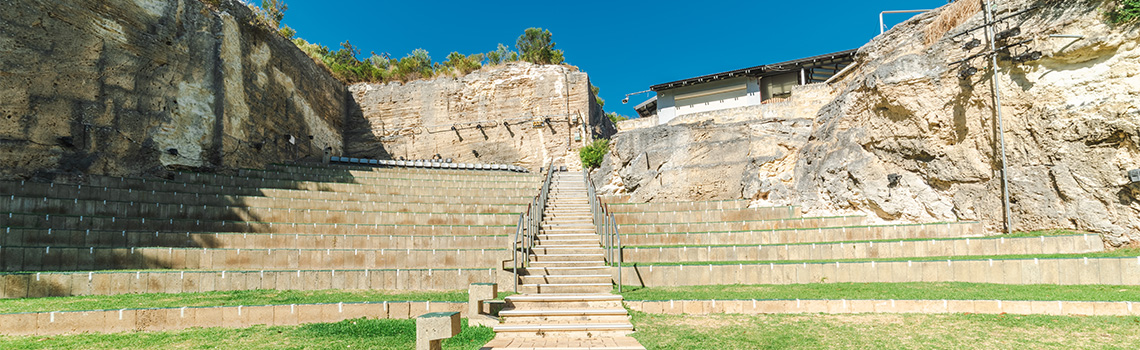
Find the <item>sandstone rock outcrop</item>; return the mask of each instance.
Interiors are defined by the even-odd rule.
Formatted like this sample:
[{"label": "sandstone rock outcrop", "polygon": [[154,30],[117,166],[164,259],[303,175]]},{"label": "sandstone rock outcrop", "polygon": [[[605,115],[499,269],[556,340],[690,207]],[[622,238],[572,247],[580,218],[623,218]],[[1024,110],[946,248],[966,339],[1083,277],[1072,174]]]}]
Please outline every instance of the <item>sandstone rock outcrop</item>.
[{"label": "sandstone rock outcrop", "polygon": [[576,150],[593,138],[606,138],[617,131],[593,98],[588,76],[575,67],[555,65],[538,65],[522,62],[516,62],[503,66],[491,67],[457,78],[447,77],[406,83],[354,84],[349,88],[355,101],[346,130],[347,154],[360,157],[381,158],[429,159],[437,155],[459,162],[502,163],[521,165],[536,170],[551,160],[577,168],[581,166]]},{"label": "sandstone rock outcrop", "polygon": [[265,28],[250,24],[253,16],[247,7],[234,1],[221,1],[218,9],[210,9],[199,0],[31,1],[6,2],[0,14],[0,178],[10,178],[64,174],[162,175],[168,168],[208,169],[251,167],[321,154],[328,146],[339,152],[343,147],[342,129],[348,96],[346,88],[287,40]]},{"label": "sandstone rock outcrop", "polygon": [[[1002,228],[1000,157],[988,59],[983,56],[967,62],[982,71],[963,80],[957,76],[962,66],[950,65],[984,49],[963,50],[963,44],[974,37],[986,42],[982,30],[960,36],[953,35],[986,22],[977,12],[929,45],[925,40],[926,31],[948,8],[944,7],[912,19],[879,36],[858,51],[857,68],[831,86],[835,93],[815,112],[801,117],[815,120],[804,143],[784,148],[794,153],[795,169],[755,167],[738,176],[729,172],[726,181],[743,183],[739,186],[722,186],[708,192],[679,192],[643,185],[665,180],[675,187],[693,187],[705,172],[693,172],[694,176],[635,170],[643,166],[633,160],[645,143],[633,141],[653,133],[688,135],[700,134],[702,139],[725,139],[724,146],[703,148],[706,153],[726,152],[726,161],[738,161],[743,152],[730,153],[749,131],[743,127],[770,120],[755,112],[750,121],[718,125],[714,122],[670,125],[618,133],[611,159],[612,174],[594,175],[597,182],[632,191],[634,199],[766,198],[767,204],[800,204],[808,214],[867,213],[882,220],[922,222],[980,220],[994,233]],[[1101,233],[1113,247],[1140,240],[1140,186],[1128,183],[1126,171],[1140,167],[1140,24],[1110,25],[1102,14],[1107,3],[1097,0],[1057,1],[1016,0],[1000,2],[998,17],[1035,6],[1040,8],[1007,20],[998,30],[1019,27],[1020,32],[1008,42],[1032,41],[1008,50],[1014,55],[1040,50],[1041,59],[1017,62],[1002,55],[997,73],[1001,88],[1014,230],[1069,228]],[[664,169],[700,168],[703,159],[677,156],[657,166]],[[697,147],[702,143],[677,137],[668,147],[675,150]],[[785,187],[748,184],[784,179]],[[1049,37],[1053,34],[1083,35],[1081,39]],[[891,174],[898,175],[897,185],[889,187]],[[756,163],[751,154],[742,161]]]}]

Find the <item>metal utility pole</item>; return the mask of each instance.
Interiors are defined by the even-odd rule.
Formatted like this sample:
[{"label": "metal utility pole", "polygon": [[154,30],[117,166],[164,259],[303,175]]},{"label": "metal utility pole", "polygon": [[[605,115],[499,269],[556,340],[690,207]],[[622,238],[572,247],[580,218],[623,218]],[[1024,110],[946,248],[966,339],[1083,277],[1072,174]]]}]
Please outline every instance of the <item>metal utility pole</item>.
[{"label": "metal utility pole", "polygon": [[1000,86],[998,74],[998,69],[997,50],[994,30],[992,21],[995,17],[993,6],[993,2],[987,2],[984,0],[978,0],[983,2],[986,23],[985,30],[986,36],[989,43],[991,53],[991,72],[994,101],[994,106],[996,113],[996,119],[998,127],[998,138],[1000,150],[1001,162],[1001,181],[1003,216],[1003,232],[1007,234],[1012,232],[1008,179],[1008,171],[1004,135],[1004,126],[1002,110]]}]

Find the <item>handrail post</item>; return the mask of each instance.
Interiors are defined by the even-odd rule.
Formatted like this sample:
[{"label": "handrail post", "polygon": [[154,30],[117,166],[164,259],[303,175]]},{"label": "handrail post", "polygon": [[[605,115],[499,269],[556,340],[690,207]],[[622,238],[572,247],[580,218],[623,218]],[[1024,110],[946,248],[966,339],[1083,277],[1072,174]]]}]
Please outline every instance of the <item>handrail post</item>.
[{"label": "handrail post", "polygon": [[617,227],[618,226],[614,225],[614,232],[617,242],[617,249],[618,271],[618,289],[620,294],[622,291],[622,273],[623,265],[622,267],[623,259],[623,255],[621,245],[620,233],[617,231]]}]

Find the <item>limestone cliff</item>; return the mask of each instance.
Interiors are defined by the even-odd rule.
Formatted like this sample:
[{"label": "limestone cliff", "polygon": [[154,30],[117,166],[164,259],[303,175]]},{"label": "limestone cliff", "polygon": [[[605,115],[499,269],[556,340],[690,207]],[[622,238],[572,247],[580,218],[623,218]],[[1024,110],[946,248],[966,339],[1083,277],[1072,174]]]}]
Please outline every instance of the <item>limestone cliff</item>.
[{"label": "limestone cliff", "polygon": [[[976,38],[986,43],[982,30],[959,36],[953,35],[986,22],[979,11],[944,34],[936,31],[932,43],[926,40],[927,30],[950,14],[945,7],[914,18],[875,38],[858,52],[857,67],[832,86],[832,93],[816,111],[799,117],[814,121],[805,139],[784,131],[754,133],[755,126],[780,121],[753,112],[751,120],[729,124],[712,121],[647,128],[617,134],[610,174],[596,175],[596,180],[631,190],[635,199],[667,197],[692,199],[745,197],[771,204],[800,204],[808,214],[866,213],[883,220],[918,221],[982,220],[991,231],[999,231],[1002,223],[1000,157],[988,59],[980,56],[966,62],[982,71],[962,80],[958,75],[963,66],[951,64],[985,49],[963,50],[964,43]],[[1140,25],[1113,26],[1105,22],[1103,0],[1050,1],[1017,0],[1000,2],[998,17],[1036,6],[1040,8],[1002,22],[998,30],[1018,27],[1021,33],[1005,40],[1012,43],[1029,41],[1008,51],[1011,56],[1040,50],[1042,57],[1018,62],[1001,53],[997,73],[1001,88],[1014,230],[1069,228],[1099,232],[1115,247],[1140,238],[1140,186],[1129,184],[1125,171],[1140,167]],[[741,182],[742,186],[722,186],[711,192],[678,193],[637,185],[661,181],[684,187],[715,177],[702,173],[672,175],[655,169],[695,168],[707,162],[700,157],[675,157],[651,165],[652,171],[640,171],[637,154],[652,154],[641,139],[652,133],[697,135],[701,138],[675,137],[660,150],[700,148],[702,153],[731,155],[724,162],[755,164],[740,176],[730,172],[724,182]],[[779,153],[795,159],[793,168],[738,151],[743,138],[755,139],[759,135],[792,141]],[[1053,34],[1082,35],[1081,39],[1049,37]],[[897,185],[889,186],[890,174],[899,174]]]},{"label": "limestone cliff", "polygon": [[339,152],[343,147],[342,128],[346,109],[347,89],[286,39],[251,23],[251,10],[236,1],[221,1],[219,8],[211,9],[198,0],[132,0],[64,1],[29,0],[5,3],[0,15],[0,178],[61,174],[160,175],[169,168],[210,169],[259,166],[271,161],[286,161],[319,154],[328,146]]},{"label": "limestone cliff", "polygon": [[574,167],[580,167],[576,150],[592,138],[607,137],[615,132],[613,124],[603,114],[592,95],[588,76],[575,67],[556,65],[536,65],[517,61],[504,66],[490,67],[458,78],[448,77],[406,83],[356,84],[350,87],[355,102],[350,111],[350,121],[346,128],[347,155],[380,158],[429,159],[436,155],[460,162],[505,163],[520,165],[536,170],[551,160]]}]

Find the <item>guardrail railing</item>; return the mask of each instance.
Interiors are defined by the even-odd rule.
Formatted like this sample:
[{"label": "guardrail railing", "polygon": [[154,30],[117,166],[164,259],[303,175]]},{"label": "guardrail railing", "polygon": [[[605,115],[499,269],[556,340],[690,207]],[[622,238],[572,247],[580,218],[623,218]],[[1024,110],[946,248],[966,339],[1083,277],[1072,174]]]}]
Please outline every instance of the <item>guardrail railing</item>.
[{"label": "guardrail railing", "polygon": [[553,172],[553,160],[546,168],[546,175],[539,194],[535,196],[528,205],[527,210],[520,214],[516,231],[515,237],[512,243],[512,271],[514,275],[514,293],[518,292],[519,277],[518,272],[519,268],[525,268],[530,266],[530,256],[533,252],[534,240],[540,228],[543,214],[545,209],[551,185]]},{"label": "guardrail railing", "polygon": [[588,199],[593,217],[596,233],[600,235],[603,247],[605,251],[604,256],[607,265],[618,267],[616,280],[619,293],[622,292],[622,271],[621,266],[623,259],[621,239],[615,219],[614,214],[609,211],[608,205],[604,204],[597,195],[595,187],[590,179],[588,170],[583,169],[583,180],[586,185]]}]

